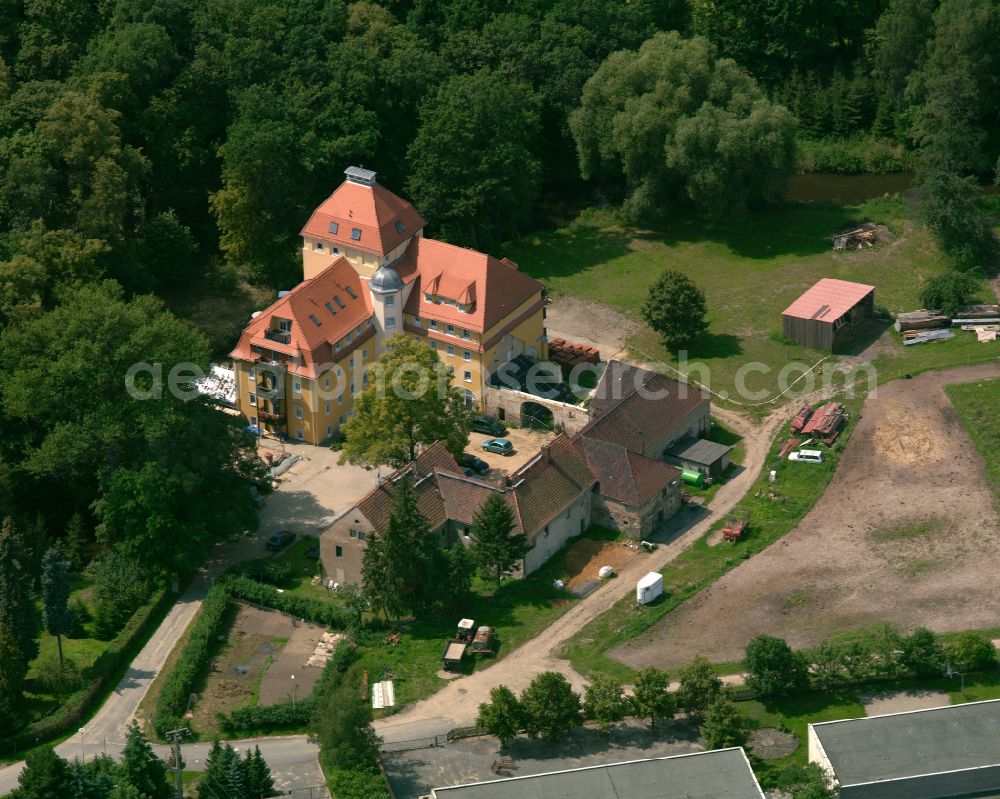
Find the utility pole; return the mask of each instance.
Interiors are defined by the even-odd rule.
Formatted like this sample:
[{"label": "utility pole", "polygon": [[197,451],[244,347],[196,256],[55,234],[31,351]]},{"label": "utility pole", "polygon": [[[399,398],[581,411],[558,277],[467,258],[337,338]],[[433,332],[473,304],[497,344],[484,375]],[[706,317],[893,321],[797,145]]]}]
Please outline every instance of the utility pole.
[{"label": "utility pole", "polygon": [[177,799],[184,799],[183,794],[183,780],[182,776],[183,764],[180,743],[183,736],[189,733],[189,730],[185,728],[180,728],[167,732],[166,736],[171,743],[173,752],[174,766],[176,785],[176,793]]}]

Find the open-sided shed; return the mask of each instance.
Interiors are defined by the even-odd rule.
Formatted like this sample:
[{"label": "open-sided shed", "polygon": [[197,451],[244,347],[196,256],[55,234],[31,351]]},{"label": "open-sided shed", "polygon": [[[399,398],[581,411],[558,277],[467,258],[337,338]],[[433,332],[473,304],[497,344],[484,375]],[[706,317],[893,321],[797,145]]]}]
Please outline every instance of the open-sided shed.
[{"label": "open-sided shed", "polygon": [[828,278],[823,278],[816,283],[783,311],[784,336],[798,344],[822,350],[832,351],[839,340],[855,326],[873,314],[875,286]]}]

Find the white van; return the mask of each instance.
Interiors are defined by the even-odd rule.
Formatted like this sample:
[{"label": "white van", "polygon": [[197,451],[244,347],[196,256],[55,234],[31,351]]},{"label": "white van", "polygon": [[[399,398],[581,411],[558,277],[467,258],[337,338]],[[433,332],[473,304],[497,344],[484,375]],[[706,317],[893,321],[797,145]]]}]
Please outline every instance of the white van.
[{"label": "white van", "polygon": [[791,461],[820,464],[823,462],[823,452],[816,450],[800,450],[800,451],[789,453],[788,460]]}]

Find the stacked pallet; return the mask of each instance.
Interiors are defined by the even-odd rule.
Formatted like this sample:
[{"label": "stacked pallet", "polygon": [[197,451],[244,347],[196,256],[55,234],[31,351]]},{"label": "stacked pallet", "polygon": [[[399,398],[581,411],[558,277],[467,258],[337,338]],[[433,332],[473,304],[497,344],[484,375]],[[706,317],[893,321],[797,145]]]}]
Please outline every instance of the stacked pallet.
[{"label": "stacked pallet", "polygon": [[600,360],[600,351],[591,346],[567,341],[561,338],[555,338],[550,340],[548,344],[549,358],[552,362],[564,366],[571,367],[586,363],[597,364]]}]

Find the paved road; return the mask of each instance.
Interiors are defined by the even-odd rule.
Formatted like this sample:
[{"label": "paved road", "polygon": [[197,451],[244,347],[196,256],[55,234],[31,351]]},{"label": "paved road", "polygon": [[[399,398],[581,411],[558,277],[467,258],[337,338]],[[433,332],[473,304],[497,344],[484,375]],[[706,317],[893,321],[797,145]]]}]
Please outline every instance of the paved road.
[{"label": "paved road", "polygon": [[718,489],[708,510],[685,528],[675,532],[655,552],[640,556],[621,571],[617,579],[608,582],[581,600],[537,637],[529,641],[490,667],[452,681],[431,697],[409,706],[397,714],[374,723],[377,733],[389,743],[443,734],[454,727],[474,724],[480,702],[487,701],[491,688],[503,683],[516,692],[523,690],[538,673],[551,670],[564,674],[578,692],[585,684],[585,680],[573,670],[569,662],[555,655],[561,646],[593,619],[606,611],[647,572],[661,569],[702,536],[710,526],[740,501],[759,474],[767,455],[772,437],[789,414],[786,410],[775,412],[760,425],[752,428],[744,418],[734,413],[725,413],[725,422],[743,435],[746,452],[743,471]]},{"label": "paved road", "polygon": [[[355,467],[337,467],[337,454],[321,448],[290,445],[288,449],[305,457],[288,472],[261,512],[260,532],[257,536],[228,541],[217,546],[203,569],[173,607],[104,704],[84,727],[84,731],[56,747],[56,751],[65,758],[89,757],[105,751],[115,756],[122,750],[126,729],[133,719],[141,701],[176,643],[198,611],[213,577],[233,563],[265,554],[263,539],[280,526],[304,534],[316,534],[324,520],[354,504],[375,482],[375,474]],[[316,757],[317,750],[301,736],[290,738],[267,738],[258,741],[280,788],[319,786],[323,781]],[[0,769],[0,797],[16,787],[23,761]],[[185,757],[191,770],[198,770],[197,765],[203,745],[192,745]]]}]

